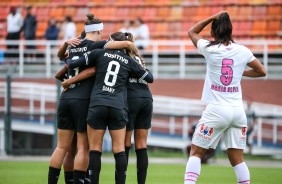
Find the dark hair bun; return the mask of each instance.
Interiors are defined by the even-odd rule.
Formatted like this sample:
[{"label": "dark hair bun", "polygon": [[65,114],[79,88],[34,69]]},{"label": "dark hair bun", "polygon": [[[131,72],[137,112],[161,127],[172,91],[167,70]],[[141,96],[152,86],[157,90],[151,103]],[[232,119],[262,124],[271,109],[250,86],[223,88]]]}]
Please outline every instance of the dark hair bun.
[{"label": "dark hair bun", "polygon": [[88,13],[87,16],[88,20],[90,21],[94,19],[94,14],[92,13]]}]

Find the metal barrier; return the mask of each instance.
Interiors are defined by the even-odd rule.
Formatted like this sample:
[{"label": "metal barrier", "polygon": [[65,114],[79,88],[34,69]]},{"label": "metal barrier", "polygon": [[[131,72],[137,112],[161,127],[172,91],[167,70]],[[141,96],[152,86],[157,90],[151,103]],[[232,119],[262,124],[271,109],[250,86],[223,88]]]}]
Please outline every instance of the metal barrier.
[{"label": "metal barrier", "polygon": [[[151,41],[148,49],[140,52],[146,57],[147,67],[152,70],[155,78],[177,78],[181,79],[188,78],[197,78],[203,79],[205,74],[205,66],[203,57],[200,56],[191,41],[175,40],[162,40],[158,41]],[[16,69],[16,74],[20,77],[44,77],[49,78],[53,76],[60,66],[59,60],[56,56],[58,48],[63,42],[61,41],[48,41],[44,40],[28,41],[23,40],[19,41],[14,41],[0,40],[0,44],[1,52],[13,54],[18,54],[18,57],[10,58],[4,57],[2,62],[0,62],[0,70],[5,71],[5,63],[10,64],[11,62]],[[252,51],[256,54],[262,55],[261,59],[264,65],[269,72],[268,78],[282,78],[281,71],[282,66],[281,57],[282,40],[238,40],[237,42],[251,48]],[[270,53],[278,56],[272,59],[276,65],[272,67],[269,67],[270,60],[269,55]],[[20,49],[6,49],[6,45],[18,45]],[[32,60],[25,56],[28,54],[36,54],[36,59]],[[24,49],[28,45],[34,45],[38,47],[35,49]],[[197,58],[191,58],[187,56],[196,56]],[[32,70],[31,69],[33,65],[37,68]],[[41,71],[35,74],[35,71]]]},{"label": "metal barrier", "polygon": [[[157,132],[162,128],[165,135],[167,135],[180,137],[181,140],[188,140],[188,131],[195,118],[198,119],[205,108],[205,104],[199,100],[162,96],[154,96],[154,108],[151,132]],[[36,115],[40,116],[38,121],[40,125],[47,125],[46,123],[45,116],[49,114],[54,114],[56,110],[55,104],[56,100],[57,90],[55,85],[27,82],[12,82],[12,100],[16,100],[16,99],[29,101],[26,106],[22,106],[12,103],[11,111],[21,114],[29,114],[29,121],[33,121],[33,116]],[[263,146],[265,141],[272,142],[273,145],[282,145],[282,106],[280,106],[253,102],[252,106],[255,112],[257,118],[256,125],[257,129],[255,136],[259,147]],[[6,89],[6,85],[4,82],[0,82],[0,99],[5,99]],[[32,131],[38,131],[43,134],[46,129],[46,134],[50,134],[50,130],[43,126],[41,126],[41,130],[31,128]],[[5,112],[5,103],[0,109],[0,111]],[[52,103],[52,107],[47,108],[46,103]],[[35,126],[31,124],[26,124],[26,126]],[[22,131],[28,131],[27,127]]]}]

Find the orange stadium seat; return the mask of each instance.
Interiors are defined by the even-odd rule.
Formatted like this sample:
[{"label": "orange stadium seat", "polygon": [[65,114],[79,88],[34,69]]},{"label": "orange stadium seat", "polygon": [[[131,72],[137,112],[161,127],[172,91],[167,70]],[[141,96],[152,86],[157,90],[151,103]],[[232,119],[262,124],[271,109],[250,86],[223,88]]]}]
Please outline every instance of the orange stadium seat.
[{"label": "orange stadium seat", "polygon": [[233,33],[236,37],[236,35],[241,37],[243,37],[241,36],[245,37],[250,35],[252,28],[252,22],[250,21],[242,21],[239,23],[239,27],[240,29],[238,31]]},{"label": "orange stadium seat", "polygon": [[265,18],[267,10],[267,7],[263,5],[259,6],[254,6],[253,10],[253,14],[251,15],[253,15],[255,19]]},{"label": "orange stadium seat", "polygon": [[37,26],[36,35],[37,38],[42,38],[40,39],[44,38],[45,32],[47,28],[48,24],[46,21],[40,21],[42,22],[38,22]]},{"label": "orange stadium seat", "polygon": [[196,15],[197,11],[197,7],[195,6],[190,6],[188,7],[184,7],[183,15],[182,16],[184,21],[192,21],[193,17]]},{"label": "orange stadium seat", "polygon": [[66,7],[64,11],[64,15],[67,16],[67,15],[72,16],[76,15],[77,8],[73,7]]},{"label": "orange stadium seat", "polygon": [[118,16],[118,18],[125,20],[129,20],[130,19],[129,12],[130,11],[128,7],[119,7],[117,8],[117,12],[116,16]]},{"label": "orange stadium seat", "polygon": [[55,19],[62,21],[60,20],[64,20],[65,15],[64,14],[64,8],[60,7],[58,7],[60,8],[54,7],[50,10],[49,16],[52,18],[57,18]]},{"label": "orange stadium seat", "polygon": [[252,19],[252,11],[253,13],[252,8],[252,6],[246,5],[248,6],[240,6],[239,8],[238,15],[238,19],[243,20],[248,20]]},{"label": "orange stadium seat", "polygon": [[282,31],[281,26],[281,21],[277,20],[269,20],[271,21],[267,21],[266,31],[266,35],[274,36],[278,36],[279,34],[279,30],[280,32]]},{"label": "orange stadium seat", "polygon": [[135,19],[137,17],[142,17],[144,14],[144,8],[142,7],[137,7],[135,8],[131,8],[130,11],[130,15],[129,13],[130,19]]},{"label": "orange stadium seat", "polygon": [[266,32],[266,21],[261,21],[255,20],[257,21],[254,21],[252,26],[252,30],[251,34],[254,36],[264,36]]},{"label": "orange stadium seat", "polygon": [[167,20],[170,14],[170,9],[167,7],[159,7],[157,10],[157,17],[156,18],[160,20]]},{"label": "orange stadium seat", "polygon": [[5,22],[10,11],[10,7],[6,7],[8,6],[4,7],[0,7],[0,20],[5,20]]},{"label": "orange stadium seat", "polygon": [[210,16],[211,16],[211,11],[210,7],[206,6],[201,6],[197,7],[196,15],[194,16],[194,20],[198,21],[206,18]]},{"label": "orange stadium seat", "polygon": [[36,13],[36,17],[38,21],[44,21],[49,20],[50,16],[49,18],[49,11],[50,11],[49,7],[38,7]]},{"label": "orange stadium seat", "polygon": [[268,5],[267,11],[267,15],[269,19],[279,19],[281,20],[282,9],[281,5],[270,5],[269,7]]},{"label": "orange stadium seat", "polygon": [[183,8],[179,6],[175,6],[177,7],[172,7],[171,9],[170,16],[170,20],[181,20],[182,18],[182,14]]},{"label": "orange stadium seat", "polygon": [[219,5],[215,6],[212,6],[210,12],[211,10],[210,15],[211,15],[215,14],[221,11],[225,10],[225,8],[223,6]]},{"label": "orange stadium seat", "polygon": [[142,19],[144,19],[146,21],[151,21],[155,20],[156,14],[156,8],[154,7],[146,7],[144,11],[144,16],[143,14]]},{"label": "orange stadium seat", "polygon": [[236,18],[238,15],[238,8],[239,10],[238,6],[234,5],[236,6],[231,5],[233,6],[227,6],[226,10],[228,13],[231,19],[236,19]]},{"label": "orange stadium seat", "polygon": [[[73,17],[75,21],[85,21],[87,17],[85,16],[89,13],[89,9],[86,7],[82,7],[78,8],[78,9],[75,16]],[[95,12],[95,11],[92,11],[92,14],[93,12],[96,17]]]}]

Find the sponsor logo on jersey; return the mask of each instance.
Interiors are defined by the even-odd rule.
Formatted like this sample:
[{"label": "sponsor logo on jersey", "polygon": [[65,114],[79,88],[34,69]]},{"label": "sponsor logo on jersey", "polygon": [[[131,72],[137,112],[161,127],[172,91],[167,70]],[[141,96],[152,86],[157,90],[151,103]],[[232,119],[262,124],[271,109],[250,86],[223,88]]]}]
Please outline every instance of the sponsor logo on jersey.
[{"label": "sponsor logo on jersey", "polygon": [[246,135],[247,129],[247,127],[243,127],[242,130],[242,135]]},{"label": "sponsor logo on jersey", "polygon": [[200,129],[200,131],[203,135],[207,136],[205,135],[210,136],[213,134],[213,128],[209,128],[209,127],[204,125],[203,123]]},{"label": "sponsor logo on jersey", "polygon": [[125,58],[119,55],[115,54],[111,54],[106,52],[104,55],[105,56],[110,58],[117,59],[126,64],[128,64],[128,60]]},{"label": "sponsor logo on jersey", "polygon": [[73,53],[82,52],[86,52],[87,51],[87,47],[82,47],[78,48],[74,48],[70,49],[70,51],[68,52]]}]

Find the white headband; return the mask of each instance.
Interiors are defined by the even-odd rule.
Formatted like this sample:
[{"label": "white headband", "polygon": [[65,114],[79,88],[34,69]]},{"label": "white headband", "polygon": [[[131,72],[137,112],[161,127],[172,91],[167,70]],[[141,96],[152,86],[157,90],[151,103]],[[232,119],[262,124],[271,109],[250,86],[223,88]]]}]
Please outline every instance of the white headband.
[{"label": "white headband", "polygon": [[100,23],[98,24],[85,25],[84,27],[85,31],[85,33],[91,32],[104,30],[103,29],[103,23]]}]

